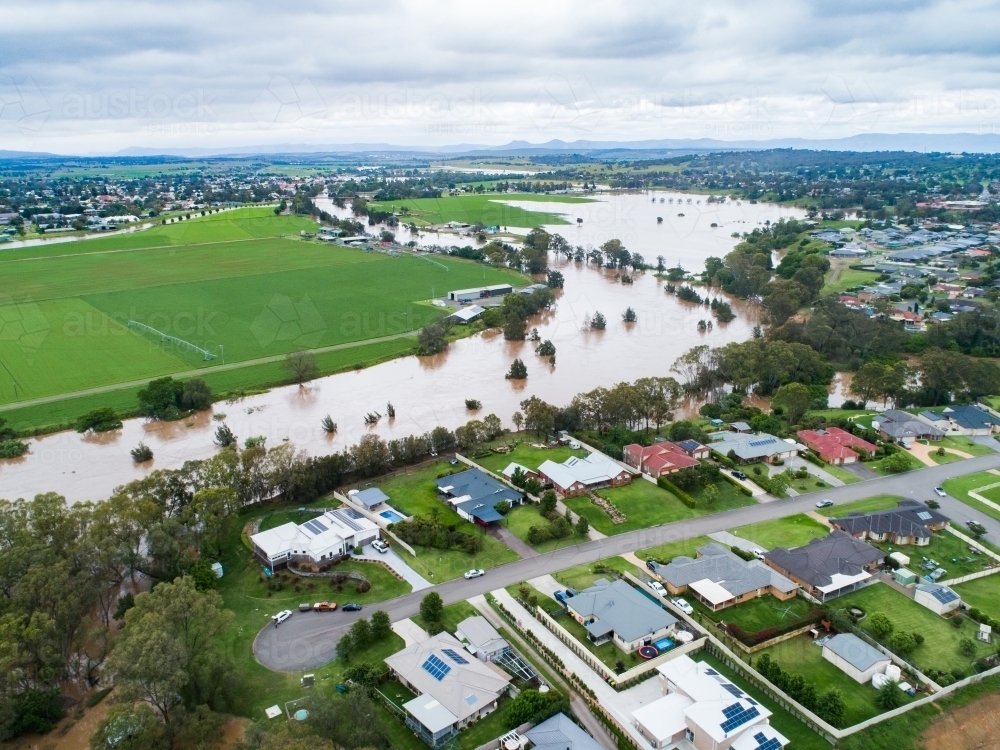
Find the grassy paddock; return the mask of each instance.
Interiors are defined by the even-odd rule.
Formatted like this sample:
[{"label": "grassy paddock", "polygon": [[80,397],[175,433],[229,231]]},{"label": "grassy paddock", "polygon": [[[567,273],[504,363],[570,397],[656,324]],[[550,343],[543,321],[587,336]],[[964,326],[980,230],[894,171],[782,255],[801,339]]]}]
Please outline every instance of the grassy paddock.
[{"label": "grassy paddock", "polygon": [[[1000,483],[1000,476],[987,472],[980,472],[945,481],[943,485],[944,489],[955,498],[987,515],[1000,520],[1000,512],[971,497],[968,493],[982,487],[993,484]],[[1000,503],[1000,488],[981,492],[982,496],[996,503]]]},{"label": "grassy paddock", "polygon": [[677,556],[695,557],[698,548],[713,541],[709,536],[699,536],[635,551],[636,556],[645,560],[653,559],[665,564]]},{"label": "grassy paddock", "polygon": [[863,513],[891,509],[897,507],[898,503],[904,499],[900,496],[885,494],[879,494],[866,499],[816,510],[821,515],[828,517],[845,516],[852,512],[859,512]]},{"label": "grassy paddock", "polygon": [[1000,574],[996,574],[954,586],[954,590],[961,596],[962,600],[972,608],[977,608],[984,612],[994,619],[1000,619]]},{"label": "grassy paddock", "polygon": [[560,214],[528,210],[507,205],[504,201],[559,203],[573,204],[594,202],[588,198],[559,195],[525,194],[479,194],[399,200],[372,204],[372,208],[385,211],[399,211],[404,208],[407,213],[401,220],[423,226],[457,221],[472,224],[480,223],[486,226],[537,228],[544,225],[569,224]]}]

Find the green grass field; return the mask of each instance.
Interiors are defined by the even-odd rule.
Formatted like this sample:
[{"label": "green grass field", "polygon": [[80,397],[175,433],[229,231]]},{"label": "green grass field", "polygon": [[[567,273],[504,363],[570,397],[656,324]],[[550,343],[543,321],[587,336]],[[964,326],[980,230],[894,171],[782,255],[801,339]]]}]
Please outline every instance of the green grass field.
[{"label": "green grass field", "polygon": [[903,498],[899,496],[885,494],[881,494],[850,503],[838,505],[816,510],[817,513],[826,517],[845,516],[852,512],[859,512],[864,513],[895,508]]},{"label": "green grass field", "polygon": [[[0,301],[0,405],[202,368],[223,362],[232,363],[411,332],[443,314],[426,301],[455,288],[522,280],[516,274],[445,256],[436,264],[407,255],[395,258],[286,237],[300,226],[316,227],[304,217],[276,217],[265,208],[206,217],[129,234],[4,253],[0,268],[5,282]],[[220,355],[215,361],[123,324],[132,319]]]},{"label": "green grass field", "polygon": [[[525,504],[512,510],[506,517],[504,523],[510,531],[523,541],[528,542],[528,534],[531,526],[547,526],[550,522],[543,517],[535,504]],[[552,539],[533,546],[533,548],[543,553],[566,547],[588,542],[590,538],[573,534],[568,537],[561,539]]]},{"label": "green grass field", "polygon": [[581,591],[591,586],[597,580],[601,578],[609,579],[613,575],[602,571],[595,571],[595,566],[600,566],[620,572],[629,572],[634,575],[640,573],[635,565],[620,557],[612,557],[603,559],[595,563],[587,563],[571,567],[553,574],[553,578],[562,585]]},{"label": "green grass field", "polygon": [[446,223],[452,221],[489,226],[533,228],[549,225],[570,223],[559,214],[537,211],[528,211],[522,208],[507,205],[503,201],[562,203],[572,204],[594,202],[588,198],[559,195],[529,194],[499,194],[495,193],[412,199],[371,204],[374,209],[398,212],[405,208],[408,212],[400,217],[403,222],[411,222],[421,226]]},{"label": "green grass field", "polygon": [[861,271],[849,268],[846,264],[840,267],[835,263],[833,268],[827,273],[825,282],[821,291],[822,295],[838,294],[854,287],[871,283],[880,275],[874,272]]},{"label": "green grass field", "polygon": [[801,546],[816,538],[825,536],[830,531],[828,527],[804,514],[798,514],[792,516],[742,527],[732,530],[732,534],[756,543],[768,550],[778,547],[792,548]]},{"label": "green grass field", "polygon": [[491,453],[475,458],[475,462],[488,470],[498,474],[511,463],[515,462],[533,470],[546,460],[551,460],[557,463],[561,463],[571,456],[585,457],[589,452],[583,449],[573,450],[567,446],[563,446],[539,448],[531,445],[532,439],[521,435],[521,439],[510,453]]},{"label": "green grass field", "polygon": [[[586,497],[569,498],[564,501],[573,511],[586,517],[592,526],[604,534],[611,535],[723,511],[756,503],[752,498],[738,493],[733,485],[726,481],[718,482],[719,498],[713,505],[699,505],[695,508],[687,508],[678,498],[643,478],[635,477],[630,484],[622,487],[599,490],[598,494],[610,500],[627,517],[624,523],[614,524],[606,513]],[[694,494],[696,501],[700,495]]]},{"label": "green grass field", "polygon": [[780,600],[770,595],[766,595],[717,611],[713,611],[707,608],[695,596],[685,596],[686,600],[700,613],[714,622],[736,623],[747,633],[752,634],[766,628],[779,626],[804,616],[817,607],[804,598],[797,596],[785,601]]},{"label": "green grass field", "polygon": [[[968,493],[987,486],[1000,483],[1000,476],[989,472],[980,472],[945,481],[943,486],[947,493],[966,504],[1000,521],[1000,512],[972,497]],[[1000,487],[992,489],[986,490],[978,493],[987,499],[1000,505]]]},{"label": "green grass field", "polygon": [[[974,638],[977,625],[970,620],[964,620],[961,628],[955,629],[949,621],[884,584],[879,583],[835,599],[834,604],[839,607],[860,606],[869,616],[876,612],[884,612],[898,631],[919,632],[926,640],[907,658],[921,670],[933,669],[947,671],[959,669],[971,674],[972,664],[976,659],[995,651],[995,647],[977,642],[976,656],[972,658],[962,656],[958,651],[959,640],[963,638]],[[866,629],[867,616],[858,623]]]},{"label": "green grass field", "polygon": [[971,608],[977,608],[986,613],[994,619],[1000,619],[1000,574],[993,575],[956,585],[954,589]]},{"label": "green grass field", "polygon": [[635,553],[638,558],[645,560],[651,559],[664,564],[669,563],[674,557],[679,556],[695,557],[698,548],[714,541],[707,536],[700,536],[668,543],[636,551]]},{"label": "green grass field", "polygon": [[[444,631],[454,634],[457,627],[458,623],[469,617],[476,616],[480,613],[467,601],[463,600],[446,606],[443,609],[440,623]],[[419,627],[429,630],[429,623],[418,614],[411,618]]]}]

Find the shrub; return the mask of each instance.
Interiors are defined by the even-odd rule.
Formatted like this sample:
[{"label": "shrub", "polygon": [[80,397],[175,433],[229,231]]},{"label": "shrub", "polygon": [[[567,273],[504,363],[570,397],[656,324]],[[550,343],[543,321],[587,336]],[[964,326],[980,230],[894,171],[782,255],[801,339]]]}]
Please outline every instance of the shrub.
[{"label": "shrub", "polygon": [[29,447],[28,443],[15,439],[0,440],[0,458],[16,458],[22,456],[28,451]]},{"label": "shrub", "polygon": [[881,612],[874,612],[868,619],[867,628],[876,638],[884,638],[893,632],[894,627],[893,624],[885,614]]},{"label": "shrub", "polygon": [[952,626],[956,629],[960,629],[962,626],[962,616],[956,612],[950,619]]},{"label": "shrub", "polygon": [[87,431],[100,432],[104,432],[122,428],[122,422],[118,417],[114,409],[107,407],[93,410],[81,416],[77,422],[77,431],[82,433]]},{"label": "shrub", "polygon": [[135,448],[130,451],[131,456],[136,463],[141,463],[149,461],[153,459],[153,450],[141,441]]},{"label": "shrub", "polygon": [[512,363],[508,372],[505,376],[506,379],[522,380],[527,378],[527,369],[522,359],[516,358]]},{"label": "shrub", "polygon": [[889,643],[890,649],[898,655],[905,657],[912,653],[916,649],[918,645],[913,634],[909,632],[901,631],[894,634]]},{"label": "shrub", "polygon": [[473,411],[481,409],[482,405],[481,401],[474,399],[465,399],[465,405],[467,409]]},{"label": "shrub", "polygon": [[976,652],[976,647],[975,643],[971,638],[965,637],[958,642],[958,650],[961,655],[968,658],[975,656]]},{"label": "shrub", "polygon": [[677,497],[684,505],[690,508],[696,508],[696,501],[689,495],[678,487],[665,477],[662,476],[657,478],[657,485],[663,489]]}]

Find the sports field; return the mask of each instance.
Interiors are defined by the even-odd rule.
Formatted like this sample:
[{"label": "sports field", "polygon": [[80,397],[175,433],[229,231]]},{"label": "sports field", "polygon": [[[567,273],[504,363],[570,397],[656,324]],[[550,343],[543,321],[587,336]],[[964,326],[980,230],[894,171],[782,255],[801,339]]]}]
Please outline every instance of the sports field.
[{"label": "sports field", "polygon": [[[525,283],[517,274],[443,256],[432,262],[412,256],[391,257],[299,239],[299,228],[315,229],[316,224],[302,217],[277,217],[267,208],[227,212],[130,234],[0,253],[0,404],[72,392],[220,364],[251,360],[414,331],[443,313],[428,302],[450,290],[504,282]],[[131,319],[217,354],[214,360],[126,325]]]},{"label": "sports field", "polygon": [[593,202],[593,199],[575,196],[521,193],[515,194],[494,194],[447,196],[440,198],[427,198],[409,199],[371,204],[374,209],[399,212],[404,208],[408,213],[400,217],[403,222],[412,222],[418,225],[442,224],[453,221],[475,224],[480,223],[486,226],[537,228],[544,225],[569,224],[560,214],[530,211],[508,205],[502,201],[562,203],[571,204]]}]

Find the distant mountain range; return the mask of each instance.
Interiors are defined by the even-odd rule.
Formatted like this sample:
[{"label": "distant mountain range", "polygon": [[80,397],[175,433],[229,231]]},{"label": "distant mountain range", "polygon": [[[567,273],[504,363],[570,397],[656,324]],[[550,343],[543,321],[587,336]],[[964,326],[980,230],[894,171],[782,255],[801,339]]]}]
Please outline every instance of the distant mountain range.
[{"label": "distant mountain range", "polygon": [[[892,151],[959,153],[1000,153],[1000,134],[953,133],[949,134],[903,133],[894,134],[872,133],[832,139],[780,138],[776,139],[728,141],[709,138],[689,139],[657,139],[633,141],[610,141],[580,140],[568,142],[556,139],[541,143],[514,141],[501,145],[471,144],[466,143],[441,146],[418,146],[383,143],[311,144],[298,143],[264,144],[216,148],[164,148],[130,147],[111,154],[90,154],[85,156],[120,156],[124,157],[169,156],[190,158],[322,154],[371,154],[472,156],[501,155],[507,156],[569,153],[592,154],[603,152],[649,151],[654,152],[699,152],[780,149],[824,150],[861,152]],[[0,159],[59,158],[56,154],[0,150]]]}]

